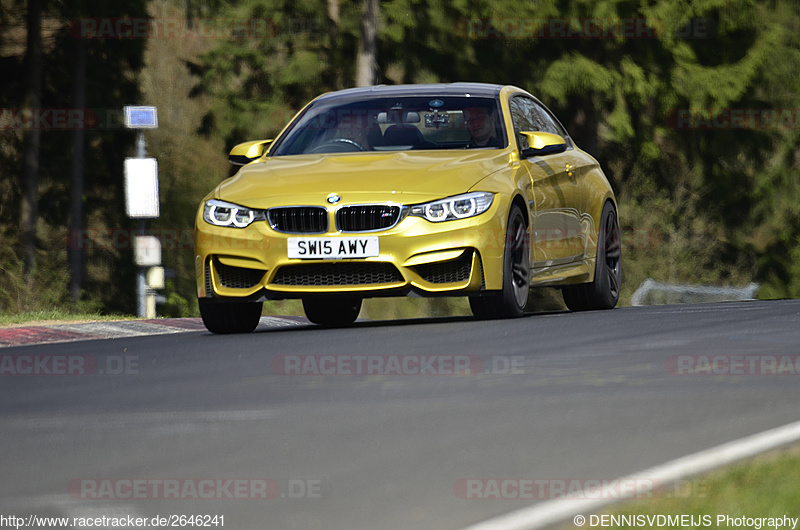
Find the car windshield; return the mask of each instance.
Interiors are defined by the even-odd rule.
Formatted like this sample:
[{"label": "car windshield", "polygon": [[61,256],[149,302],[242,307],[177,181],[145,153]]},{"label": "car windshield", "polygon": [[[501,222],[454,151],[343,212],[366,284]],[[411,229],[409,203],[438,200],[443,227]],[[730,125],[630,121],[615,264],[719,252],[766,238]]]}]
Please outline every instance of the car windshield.
[{"label": "car windshield", "polygon": [[396,151],[442,149],[493,149],[506,147],[506,137],[496,100],[491,98],[414,96],[416,97],[391,97],[354,101],[337,100],[317,102],[308,107],[302,116],[279,140],[271,156],[370,151]]}]

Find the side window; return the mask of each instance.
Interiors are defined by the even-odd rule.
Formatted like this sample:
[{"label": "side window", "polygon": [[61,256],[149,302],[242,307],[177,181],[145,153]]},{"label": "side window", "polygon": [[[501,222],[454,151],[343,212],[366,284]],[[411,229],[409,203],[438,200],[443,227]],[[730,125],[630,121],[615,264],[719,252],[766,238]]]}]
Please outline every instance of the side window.
[{"label": "side window", "polygon": [[530,107],[531,100],[521,96],[516,96],[511,98],[509,104],[511,112],[515,135],[519,149],[524,149],[528,147],[527,139],[518,133],[524,131],[537,131],[536,124],[531,120],[532,115]]},{"label": "side window", "polygon": [[544,108],[532,101],[533,105],[533,112],[535,112],[537,116],[537,122],[540,127],[538,130],[559,135],[563,137],[567,137],[565,132]]},{"label": "side window", "polygon": [[567,138],[566,132],[544,107],[531,98],[519,95],[511,98],[510,102],[510,106],[515,135],[520,149],[528,148],[527,139],[519,134],[521,131],[544,132],[552,133]]}]

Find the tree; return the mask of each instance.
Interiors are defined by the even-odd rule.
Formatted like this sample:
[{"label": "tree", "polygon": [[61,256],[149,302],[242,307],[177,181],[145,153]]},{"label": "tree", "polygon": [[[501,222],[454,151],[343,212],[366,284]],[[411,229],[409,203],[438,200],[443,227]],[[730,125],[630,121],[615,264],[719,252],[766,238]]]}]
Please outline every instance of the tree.
[{"label": "tree", "polygon": [[[29,27],[24,55],[13,45],[0,46],[0,64],[4,81],[0,90],[3,148],[0,152],[0,171],[3,175],[0,199],[0,237],[5,245],[0,255],[0,267],[6,273],[0,293],[0,310],[30,310],[70,304],[69,259],[84,257],[89,266],[82,289],[73,284],[72,291],[76,298],[82,290],[90,309],[121,310],[132,307],[133,296],[124,291],[134,271],[130,252],[109,242],[107,229],[125,228],[122,188],[122,160],[132,148],[133,135],[120,127],[121,102],[137,102],[138,96],[136,73],[141,67],[145,40],[81,34],[79,20],[83,15],[76,1],[54,3],[32,0],[26,6],[25,25]],[[99,0],[81,0],[92,21],[146,16],[144,0],[136,0],[119,7]],[[0,30],[6,34],[22,22],[14,7],[0,16]],[[90,230],[69,231],[82,226],[80,207],[88,220]],[[64,118],[66,109],[73,109],[72,118]],[[84,114],[84,106],[95,110]],[[75,123],[75,111],[81,116]],[[86,69],[85,77],[77,74]]]},{"label": "tree", "polygon": [[[85,166],[84,162],[85,142],[86,132],[84,128],[77,128],[73,133],[70,190],[70,233],[75,234],[81,233],[84,229],[83,214],[84,176]],[[86,83],[87,72],[86,57],[87,53],[85,40],[80,39],[75,43],[74,56],[74,73],[72,91],[72,100],[73,108],[82,109],[86,108]],[[80,300],[83,283],[84,269],[84,252],[79,248],[69,248],[70,285],[69,289],[72,300],[76,302]]]},{"label": "tree", "polygon": [[362,5],[362,18],[360,26],[361,32],[359,43],[357,61],[356,86],[370,86],[376,84],[378,63],[377,54],[378,18],[379,4],[378,0],[363,0]]},{"label": "tree", "polygon": [[[29,280],[35,265],[38,216],[38,187],[40,144],[41,131],[35,123],[25,133],[22,211],[22,239],[25,277]],[[27,12],[26,75],[26,94],[24,107],[36,113],[41,108],[42,92],[42,78],[43,70],[41,24],[43,5],[41,0],[29,0]]]}]

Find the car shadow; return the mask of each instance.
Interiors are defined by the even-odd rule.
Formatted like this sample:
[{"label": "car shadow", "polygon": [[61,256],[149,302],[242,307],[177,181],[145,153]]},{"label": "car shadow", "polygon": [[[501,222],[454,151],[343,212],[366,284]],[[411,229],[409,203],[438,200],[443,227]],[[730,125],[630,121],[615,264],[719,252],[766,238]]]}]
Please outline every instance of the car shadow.
[{"label": "car shadow", "polygon": [[312,323],[302,316],[272,317],[292,322],[281,326],[271,326],[262,321],[253,333],[264,333],[344,329],[373,328],[401,327],[415,325],[433,325],[438,324],[480,322],[492,323],[524,319],[572,313],[568,310],[554,310],[550,311],[528,312],[518,319],[479,319],[470,315],[446,316],[426,316],[410,318],[379,320],[358,319],[352,325],[337,327],[321,326]]}]

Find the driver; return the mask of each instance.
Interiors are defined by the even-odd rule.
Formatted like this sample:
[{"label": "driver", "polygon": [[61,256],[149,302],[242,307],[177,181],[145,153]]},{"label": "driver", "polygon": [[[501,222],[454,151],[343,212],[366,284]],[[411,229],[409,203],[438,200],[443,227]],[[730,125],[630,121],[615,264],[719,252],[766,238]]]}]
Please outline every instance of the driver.
[{"label": "driver", "polygon": [[365,150],[371,150],[377,142],[375,136],[380,137],[380,130],[367,111],[362,111],[354,110],[341,116],[337,128],[336,138],[348,141],[353,142]]},{"label": "driver", "polygon": [[492,147],[500,147],[500,143],[497,137],[495,124],[494,113],[490,108],[483,107],[464,108],[464,115],[466,122],[466,126],[471,135],[471,139],[468,145],[469,148]]}]

